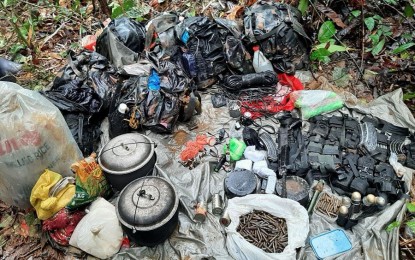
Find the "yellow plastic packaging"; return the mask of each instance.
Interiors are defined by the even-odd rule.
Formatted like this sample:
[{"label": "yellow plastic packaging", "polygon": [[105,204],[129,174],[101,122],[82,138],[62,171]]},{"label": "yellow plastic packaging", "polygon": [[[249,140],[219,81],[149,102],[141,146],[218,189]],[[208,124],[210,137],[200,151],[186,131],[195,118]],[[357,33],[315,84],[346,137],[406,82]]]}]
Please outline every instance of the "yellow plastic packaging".
[{"label": "yellow plastic packaging", "polygon": [[[73,182],[73,180],[63,179],[61,175],[55,172],[49,170],[45,170],[45,172],[41,175],[33,188],[31,193],[30,200],[31,205],[36,209],[37,215],[40,220],[45,220],[51,217],[56,213],[67,205],[71,201],[75,194],[75,185],[69,182]],[[65,185],[65,180],[67,182]]]}]

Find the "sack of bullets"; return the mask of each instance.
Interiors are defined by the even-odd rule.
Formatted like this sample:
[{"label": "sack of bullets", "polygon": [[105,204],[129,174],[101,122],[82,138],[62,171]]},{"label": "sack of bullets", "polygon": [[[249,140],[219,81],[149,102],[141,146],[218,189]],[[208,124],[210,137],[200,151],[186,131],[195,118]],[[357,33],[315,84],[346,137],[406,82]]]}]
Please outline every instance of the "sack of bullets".
[{"label": "sack of bullets", "polygon": [[237,228],[237,232],[246,240],[252,244],[268,253],[281,253],[285,248],[288,244],[288,234],[286,221],[285,219],[276,217],[264,211],[253,210],[253,212],[240,216],[240,220],[239,225]]}]

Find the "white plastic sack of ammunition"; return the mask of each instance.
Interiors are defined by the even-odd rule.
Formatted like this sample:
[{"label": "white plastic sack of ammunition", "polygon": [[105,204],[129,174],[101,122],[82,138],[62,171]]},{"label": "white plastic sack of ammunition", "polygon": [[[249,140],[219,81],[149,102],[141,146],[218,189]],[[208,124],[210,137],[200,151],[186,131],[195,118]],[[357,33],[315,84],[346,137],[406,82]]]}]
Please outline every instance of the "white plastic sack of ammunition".
[{"label": "white plastic sack of ammunition", "polygon": [[[228,251],[233,258],[240,260],[274,260],[276,259],[287,260],[296,258],[296,248],[304,246],[309,230],[309,218],[306,209],[297,202],[289,199],[285,199],[271,194],[252,194],[244,197],[234,198],[229,200],[227,210],[232,223],[225,229],[227,233],[226,243]],[[236,230],[239,224],[239,217],[253,211],[254,210],[261,210],[269,213],[275,216],[286,220],[288,233],[288,244],[282,253],[267,253],[261,249],[246,241]]]},{"label": "white plastic sack of ammunition", "polygon": [[114,206],[103,198],[99,198],[90,205],[88,214],[83,218],[81,220],[76,227],[70,239],[69,244],[82,250],[98,258],[105,259],[110,257],[117,253],[120,249],[123,237],[123,232],[120,224],[118,220]]},{"label": "white plastic sack of ammunition", "polygon": [[0,197],[5,203],[24,208],[31,207],[29,200],[32,188],[46,168],[65,176],[74,176],[70,168],[71,164],[81,159],[82,155],[62,115],[57,107],[36,91],[25,89],[14,83],[0,81]]}]

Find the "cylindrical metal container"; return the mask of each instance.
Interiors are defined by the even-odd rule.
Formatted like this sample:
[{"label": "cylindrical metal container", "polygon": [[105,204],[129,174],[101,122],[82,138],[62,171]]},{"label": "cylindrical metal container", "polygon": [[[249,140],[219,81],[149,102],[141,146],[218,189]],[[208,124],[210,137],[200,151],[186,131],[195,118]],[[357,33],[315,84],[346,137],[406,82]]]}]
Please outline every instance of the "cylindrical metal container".
[{"label": "cylindrical metal container", "polygon": [[223,210],[223,201],[221,195],[218,193],[214,193],[212,197],[212,213],[216,215],[218,215],[222,214]]},{"label": "cylindrical metal container", "polygon": [[[287,176],[286,178],[286,182],[287,198],[291,199],[298,202],[303,206],[306,207],[308,203],[309,199],[309,191],[310,187],[307,182],[303,178],[296,176]],[[277,194],[281,196],[282,192],[282,181],[281,179],[277,181],[276,190]]]},{"label": "cylindrical metal container", "polygon": [[137,179],[125,187],[121,192],[118,199],[116,207],[116,212],[124,231],[128,236],[132,240],[141,246],[154,246],[163,242],[171,235],[178,224],[178,209],[179,199],[174,187],[163,178],[151,176]]},{"label": "cylindrical metal container", "polygon": [[134,180],[141,177],[152,175],[152,174],[156,160],[155,145],[153,141],[146,136],[136,133],[131,133],[127,134],[121,135],[110,140],[101,150],[98,158],[98,162],[103,170],[108,181],[114,189],[120,191],[127,185]]},{"label": "cylindrical metal container", "polygon": [[245,170],[234,170],[228,174],[228,175],[225,179],[225,191],[228,197],[232,198],[233,197],[242,197],[255,192],[257,187],[257,178],[255,174],[251,171]]}]

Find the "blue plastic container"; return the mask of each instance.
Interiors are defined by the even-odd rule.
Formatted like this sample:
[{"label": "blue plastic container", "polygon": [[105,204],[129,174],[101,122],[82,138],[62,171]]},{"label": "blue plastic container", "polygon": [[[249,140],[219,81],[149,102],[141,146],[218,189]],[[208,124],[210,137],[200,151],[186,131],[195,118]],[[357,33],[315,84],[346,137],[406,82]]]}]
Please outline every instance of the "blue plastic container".
[{"label": "blue plastic container", "polygon": [[349,239],[343,230],[339,229],[338,229],[320,234],[314,237],[310,238],[310,244],[314,252],[319,259],[324,259],[324,258],[340,254],[350,250],[353,247]]}]

